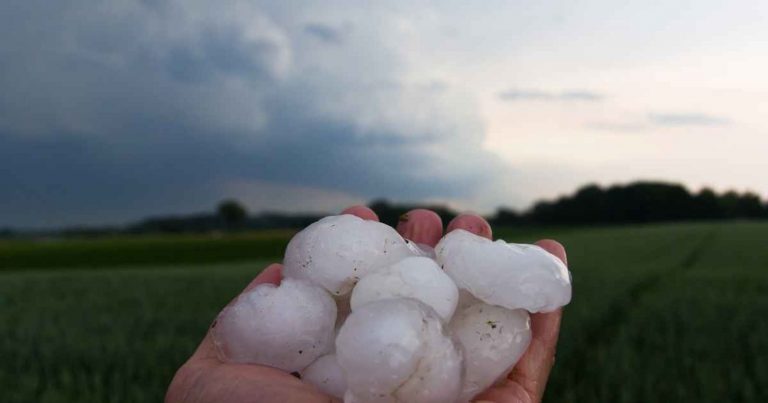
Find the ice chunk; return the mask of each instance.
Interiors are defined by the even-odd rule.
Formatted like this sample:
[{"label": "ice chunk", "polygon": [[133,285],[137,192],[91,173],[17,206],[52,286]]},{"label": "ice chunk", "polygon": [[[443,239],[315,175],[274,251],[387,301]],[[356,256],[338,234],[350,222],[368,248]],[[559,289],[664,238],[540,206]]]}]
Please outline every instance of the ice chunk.
[{"label": "ice chunk", "polygon": [[374,301],[355,309],[342,327],[336,341],[337,360],[347,375],[348,391],[344,401],[368,403],[372,402],[427,403],[435,402],[448,403],[456,401],[461,387],[462,367],[461,353],[443,328],[442,322],[433,309],[417,300],[408,298],[400,298]]},{"label": "ice chunk", "polygon": [[449,276],[444,273],[434,260],[426,257],[409,257],[387,268],[363,277],[353,290],[351,300],[352,311],[369,302],[384,299],[400,297],[407,297],[419,300],[430,306],[447,322],[454,313],[458,300],[458,289]]},{"label": "ice chunk", "polygon": [[457,312],[449,326],[450,332],[461,343],[464,355],[465,375],[461,395],[461,401],[468,401],[507,374],[524,353],[530,343],[531,337],[530,321],[528,313],[522,309],[510,310],[502,307],[489,305],[482,303],[477,303]]},{"label": "ice chunk", "polygon": [[334,326],[336,318],[336,304],[329,294],[321,288],[301,280],[284,279],[280,285],[262,284],[249,291],[242,294],[219,314],[212,332],[215,346],[222,360],[232,362],[267,365],[291,372],[303,369],[322,355],[327,353],[333,348]]},{"label": "ice chunk", "polygon": [[571,282],[570,273],[563,262],[543,249],[535,245],[517,244],[509,244],[501,240],[494,242],[463,230],[455,230],[446,235],[435,248],[438,262],[461,290],[465,289],[477,298],[489,304],[502,306],[511,309],[521,308],[533,312],[545,312],[552,311],[570,302],[571,296]]},{"label": "ice chunk", "polygon": [[380,268],[385,267],[413,254],[402,237],[392,228],[379,222],[364,220],[353,215],[328,216],[312,224],[294,236],[287,247],[285,255],[283,273],[284,277],[305,279],[323,287],[335,295],[342,295],[350,292],[360,278]]},{"label": "ice chunk", "polygon": [[334,354],[328,354],[319,358],[300,373],[302,380],[316,387],[321,391],[327,394],[342,399],[347,388],[346,377]]}]

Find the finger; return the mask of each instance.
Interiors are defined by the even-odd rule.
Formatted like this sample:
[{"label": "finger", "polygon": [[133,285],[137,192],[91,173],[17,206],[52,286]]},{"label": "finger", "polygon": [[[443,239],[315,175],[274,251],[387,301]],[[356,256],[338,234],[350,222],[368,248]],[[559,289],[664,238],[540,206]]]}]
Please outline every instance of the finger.
[{"label": "finger", "polygon": [[531,398],[521,385],[510,382],[504,382],[491,388],[477,396],[473,403],[532,403]]},{"label": "finger", "polygon": [[272,263],[260,273],[247,285],[243,291],[244,292],[248,291],[261,284],[270,283],[270,284],[279,285],[282,278],[282,274],[283,264]]},{"label": "finger", "polygon": [[341,214],[347,214],[354,215],[360,218],[367,220],[376,221],[380,221],[376,213],[368,207],[360,205],[356,205],[343,210]]},{"label": "finger", "polygon": [[397,231],[405,238],[419,244],[425,244],[434,247],[442,236],[443,226],[440,216],[431,210],[421,209],[415,209],[406,213],[401,216],[397,225]]},{"label": "finger", "polygon": [[490,224],[481,216],[474,214],[461,214],[453,219],[449,224],[447,228],[447,233],[457,229],[462,229],[483,237],[490,239],[492,239],[492,232]]},{"label": "finger", "polygon": [[[244,293],[251,290],[261,284],[270,284],[279,285],[282,275],[282,264],[275,263],[268,266],[251,281],[240,294]],[[211,333],[211,330],[217,325],[217,319],[214,319],[206,335],[191,358],[190,360],[205,358],[215,358],[217,356]],[[237,300],[236,296],[228,305]]]},{"label": "finger", "polygon": [[[531,317],[532,339],[528,348],[509,376],[509,380],[523,387],[533,402],[541,401],[548,377],[554,362],[562,315],[562,308],[553,312],[532,314]],[[551,240],[543,240],[536,243],[541,247],[557,257],[567,264],[567,257],[564,247],[558,242]]]},{"label": "finger", "polygon": [[548,239],[537,241],[536,244],[558,258],[567,265],[568,263],[567,255],[565,249],[562,244],[554,240]]}]

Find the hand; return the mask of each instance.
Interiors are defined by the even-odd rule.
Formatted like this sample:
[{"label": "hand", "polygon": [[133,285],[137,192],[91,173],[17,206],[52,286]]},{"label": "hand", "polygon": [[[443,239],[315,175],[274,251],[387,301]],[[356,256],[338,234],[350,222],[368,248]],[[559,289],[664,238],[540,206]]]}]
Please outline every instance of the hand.
[{"label": "hand", "polygon": [[[167,403],[193,402],[206,403],[240,402],[247,403],[289,402],[324,403],[338,401],[318,391],[312,386],[285,372],[264,366],[225,363],[218,360],[210,331],[190,358],[176,373],[164,398]],[[553,364],[562,311],[531,315],[532,337],[530,346],[506,380],[484,392],[477,398],[476,402],[513,403],[536,403],[541,401],[550,370]],[[443,234],[443,224],[438,215],[431,211],[419,209],[410,212],[402,218],[397,227],[398,232],[409,240],[434,247]],[[491,239],[492,233],[490,225],[482,217],[466,214],[456,217],[448,226],[447,231],[463,229]],[[282,265],[272,264],[259,274],[243,291],[247,291],[260,284],[269,283],[280,284]],[[558,242],[545,240],[536,243],[567,263],[565,250]],[[342,212],[371,220],[378,220],[376,214],[365,206],[354,206]]]}]

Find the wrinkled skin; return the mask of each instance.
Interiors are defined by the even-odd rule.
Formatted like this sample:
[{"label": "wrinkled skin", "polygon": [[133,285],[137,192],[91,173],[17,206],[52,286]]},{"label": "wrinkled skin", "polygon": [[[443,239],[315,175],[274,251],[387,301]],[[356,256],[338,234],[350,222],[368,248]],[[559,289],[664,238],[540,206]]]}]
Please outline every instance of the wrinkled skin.
[{"label": "wrinkled skin", "polygon": [[[263,366],[222,363],[218,358],[209,332],[191,357],[176,373],[168,389],[165,399],[166,403],[222,403],[226,402],[263,403],[271,402],[306,403],[334,402],[339,400],[323,394],[312,386],[285,372]],[[532,340],[528,349],[505,381],[484,392],[476,398],[475,402],[514,403],[536,403],[541,401],[554,360],[562,313],[562,309],[551,313],[531,314]],[[434,247],[443,234],[443,225],[438,215],[431,211],[419,209],[406,214],[397,227],[398,232],[412,241]],[[476,215],[467,214],[456,217],[448,226],[447,232],[457,229],[463,229],[488,238],[492,237],[491,227],[484,219]],[[259,284],[267,283],[280,284],[282,265],[272,264],[259,274],[244,290],[248,290]],[[543,240],[536,243],[568,264],[565,251],[557,241]],[[374,212],[364,206],[354,206],[342,212],[356,215],[364,219],[379,220]]]}]

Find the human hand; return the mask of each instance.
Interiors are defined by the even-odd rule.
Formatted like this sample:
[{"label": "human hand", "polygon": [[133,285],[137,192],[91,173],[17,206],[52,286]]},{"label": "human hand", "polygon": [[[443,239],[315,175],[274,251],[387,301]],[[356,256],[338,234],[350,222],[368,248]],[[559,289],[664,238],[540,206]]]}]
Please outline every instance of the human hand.
[{"label": "human hand", "polygon": [[[218,359],[210,330],[197,349],[186,363],[178,370],[169,387],[164,400],[168,403],[194,402],[205,403],[240,402],[246,403],[291,402],[324,403],[338,401],[288,373],[266,366],[226,363]],[[529,347],[508,377],[476,398],[476,402],[511,403],[535,403],[541,401],[554,358],[562,313],[561,308],[555,312],[531,314],[532,338]],[[443,235],[443,224],[438,215],[432,211],[417,209],[406,214],[397,226],[398,233],[409,240],[434,247]],[[463,229],[490,239],[493,231],[485,219],[477,215],[465,214],[457,217],[448,225],[447,232],[457,229]],[[245,288],[244,292],[264,283],[280,284],[282,265],[273,263],[265,269]],[[567,263],[565,250],[558,242],[544,239],[537,244]],[[354,206],[342,212],[366,219],[379,221],[377,215],[365,206]]]}]

